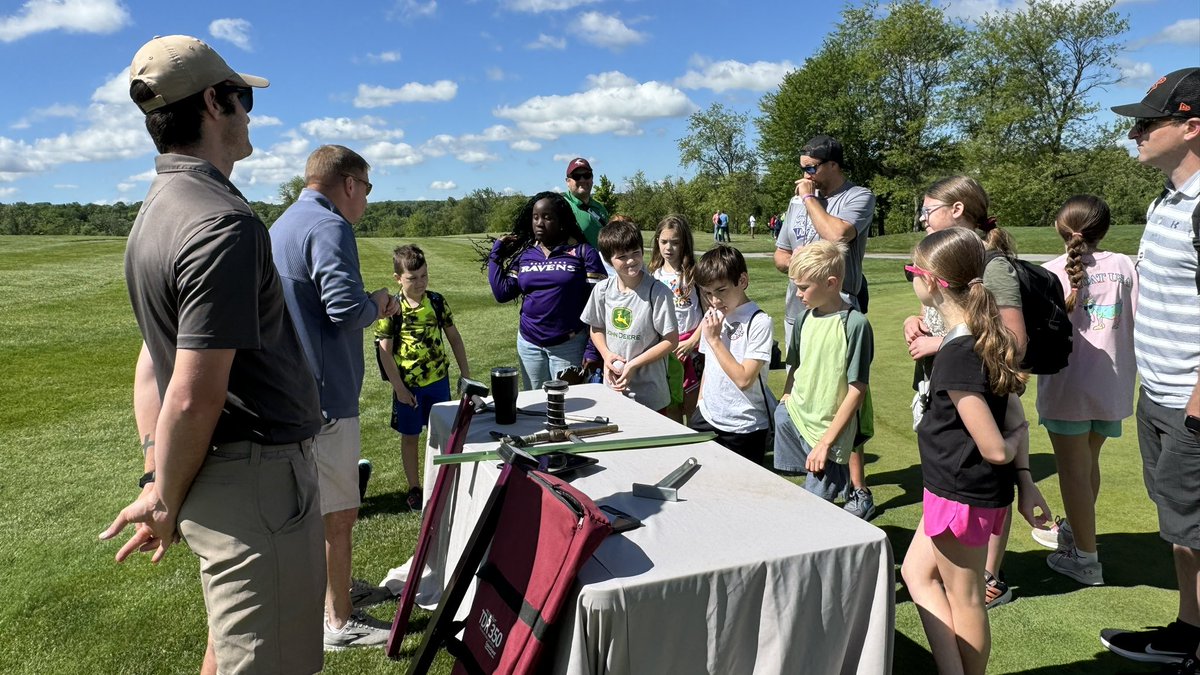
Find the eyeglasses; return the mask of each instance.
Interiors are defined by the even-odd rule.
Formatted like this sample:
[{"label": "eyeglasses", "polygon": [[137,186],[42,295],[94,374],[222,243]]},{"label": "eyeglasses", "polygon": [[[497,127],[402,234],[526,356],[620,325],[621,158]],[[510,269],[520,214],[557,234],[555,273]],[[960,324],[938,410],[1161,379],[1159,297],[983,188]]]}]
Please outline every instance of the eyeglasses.
[{"label": "eyeglasses", "polygon": [[571,178],[576,181],[585,180],[589,180],[593,179],[593,173],[589,172],[576,172],[578,173],[571,174]]},{"label": "eyeglasses", "polygon": [[350,178],[355,181],[363,183],[366,187],[365,196],[369,196],[374,186],[368,181],[348,173],[341,173],[342,176]]},{"label": "eyeglasses", "polygon": [[915,265],[905,265],[904,267],[906,280],[911,283],[915,276],[927,276],[934,279],[938,284],[944,288],[948,288],[949,284],[945,280],[936,277],[930,272]]},{"label": "eyeglasses", "polygon": [[808,175],[814,175],[818,171],[819,167],[825,163],[824,161],[814,164],[806,166],[801,166],[802,172]]},{"label": "eyeglasses", "polygon": [[222,83],[222,94],[225,95],[232,93],[236,95],[244,110],[248,115],[254,106],[253,91],[252,87],[244,87],[229,83]]},{"label": "eyeglasses", "polygon": [[1132,127],[1130,133],[1131,136],[1139,136],[1144,135],[1168,123],[1184,121],[1185,118],[1170,116],[1158,118],[1137,118]]},{"label": "eyeglasses", "polygon": [[948,206],[947,204],[941,204],[931,207],[922,207],[919,209],[920,219],[928,219],[929,215],[935,211],[941,208]]}]

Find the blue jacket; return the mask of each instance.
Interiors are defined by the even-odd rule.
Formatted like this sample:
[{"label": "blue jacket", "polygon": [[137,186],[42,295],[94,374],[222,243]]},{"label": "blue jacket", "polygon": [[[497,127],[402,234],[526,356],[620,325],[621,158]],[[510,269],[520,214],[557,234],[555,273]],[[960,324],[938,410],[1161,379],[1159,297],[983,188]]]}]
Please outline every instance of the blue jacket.
[{"label": "blue jacket", "polygon": [[359,398],[364,375],[363,330],[378,318],[377,307],[365,290],[361,275],[358,250],[351,226],[328,199],[317,191],[304,189],[295,203],[284,212],[270,229],[273,258],[283,285],[284,296],[320,393],[321,408],[327,420],[359,415]]}]

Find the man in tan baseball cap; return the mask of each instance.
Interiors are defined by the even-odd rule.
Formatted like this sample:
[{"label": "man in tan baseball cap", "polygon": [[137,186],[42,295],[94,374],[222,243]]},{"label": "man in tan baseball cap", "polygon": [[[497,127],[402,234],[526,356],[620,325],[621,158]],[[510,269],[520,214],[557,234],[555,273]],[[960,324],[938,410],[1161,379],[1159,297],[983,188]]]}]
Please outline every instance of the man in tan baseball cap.
[{"label": "man in tan baseball cap", "polygon": [[267,231],[229,177],[236,162],[252,154],[248,131],[253,87],[267,87],[265,79],[235,73],[211,47],[190,36],[155,37],[135,54],[130,71],[130,96],[145,114],[146,128],[160,153],[155,160],[156,174],[126,242],[125,274],[130,298],[143,340],[133,385],[135,422],[145,455],[139,495],[100,537],[109,540],[131,523],[136,530],[115,556],[120,562],[136,551],[151,552],[156,563],[180,537],[198,557],[210,633],[201,673],[315,673],[323,668],[321,617],[326,580],[323,530],[312,439],[324,424],[316,384],[308,369],[295,367],[306,359],[286,306]]}]

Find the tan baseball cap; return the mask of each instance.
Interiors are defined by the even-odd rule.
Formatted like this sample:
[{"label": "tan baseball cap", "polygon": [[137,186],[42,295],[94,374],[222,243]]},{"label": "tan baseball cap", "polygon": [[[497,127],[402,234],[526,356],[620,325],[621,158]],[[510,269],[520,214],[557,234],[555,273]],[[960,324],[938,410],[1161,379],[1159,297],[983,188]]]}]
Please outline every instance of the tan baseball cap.
[{"label": "tan baseball cap", "polygon": [[244,86],[263,88],[270,86],[268,80],[260,77],[238,73],[231,69],[218,53],[202,41],[191,36],[174,35],[162,37],[158,35],[141,47],[135,55],[130,66],[130,82],[141,80],[157,95],[138,104],[142,111],[146,113],[181,100],[219,83],[229,81]]}]

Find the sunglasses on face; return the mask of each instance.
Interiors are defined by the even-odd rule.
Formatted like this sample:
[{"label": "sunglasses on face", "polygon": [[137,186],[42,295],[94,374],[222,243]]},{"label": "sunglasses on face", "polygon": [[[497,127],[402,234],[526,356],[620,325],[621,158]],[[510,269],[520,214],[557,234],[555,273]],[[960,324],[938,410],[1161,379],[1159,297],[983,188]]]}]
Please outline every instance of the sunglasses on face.
[{"label": "sunglasses on face", "polygon": [[1172,117],[1164,117],[1162,118],[1137,118],[1131,129],[1131,135],[1144,135],[1168,123],[1183,121],[1184,118]]},{"label": "sunglasses on face", "polygon": [[571,178],[576,181],[587,180],[593,179],[593,173],[587,172],[589,173],[579,172],[571,175]]},{"label": "sunglasses on face", "polygon": [[815,174],[819,168],[824,162],[818,162],[818,163],[806,166],[801,166],[803,173],[810,176]]},{"label": "sunglasses on face", "polygon": [[906,280],[911,283],[915,276],[927,276],[934,279],[942,288],[948,288],[948,282],[942,279],[935,277],[932,273],[917,266],[909,264],[904,266]]},{"label": "sunglasses on face", "polygon": [[366,189],[365,192],[365,196],[369,196],[374,186],[368,181],[348,173],[341,174],[345,177],[351,178],[353,181],[360,182],[365,185]]}]

